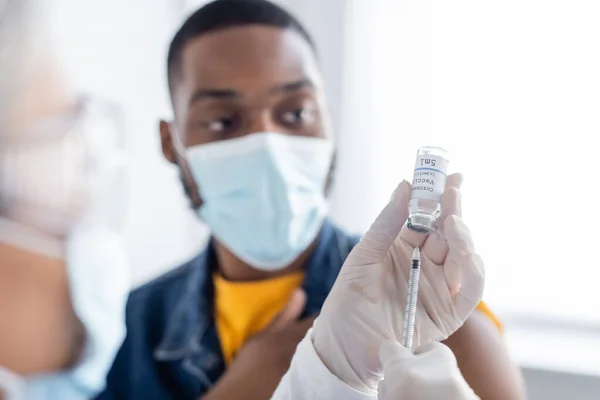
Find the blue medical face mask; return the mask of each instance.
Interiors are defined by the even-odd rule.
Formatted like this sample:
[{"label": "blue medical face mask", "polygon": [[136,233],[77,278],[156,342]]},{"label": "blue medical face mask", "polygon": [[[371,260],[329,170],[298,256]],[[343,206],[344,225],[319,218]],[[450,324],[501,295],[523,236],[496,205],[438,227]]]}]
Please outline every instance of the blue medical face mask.
[{"label": "blue medical face mask", "polygon": [[296,259],[315,239],[327,214],[327,204],[324,191],[332,160],[333,146],[331,141],[320,138],[298,137],[275,133],[261,132],[234,139],[193,147],[188,150],[187,155],[192,174],[199,188],[203,203],[197,214],[209,225],[215,238],[240,259],[256,269],[271,271],[284,268]]}]

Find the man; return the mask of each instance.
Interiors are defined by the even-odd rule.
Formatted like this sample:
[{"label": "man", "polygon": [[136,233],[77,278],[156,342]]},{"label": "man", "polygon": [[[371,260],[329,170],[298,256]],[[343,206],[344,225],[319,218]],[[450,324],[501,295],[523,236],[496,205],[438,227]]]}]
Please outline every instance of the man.
[{"label": "man", "polygon": [[[43,27],[43,13],[36,13],[41,5],[29,0],[4,0],[0,6],[0,186],[0,399],[83,400],[93,397],[104,388],[106,374],[125,335],[124,314],[128,284],[126,277],[127,267],[113,221],[107,217],[117,211],[111,199],[122,170],[118,164],[106,163],[106,156],[120,153],[107,142],[115,132],[107,129],[94,133],[98,123],[111,123],[110,113],[96,118],[94,102],[81,102],[69,89],[57,64]],[[105,153],[91,141],[104,145]]]},{"label": "man", "polygon": [[[168,60],[170,88],[175,120],[159,124],[164,156],[179,167],[184,188],[200,217],[211,227],[213,238],[205,251],[181,267],[131,293],[128,308],[128,335],[109,374],[107,391],[101,398],[136,399],[268,399],[287,369],[296,346],[320,310],[346,257],[357,241],[326,220],[326,194],[330,186],[333,167],[332,130],[314,45],[307,32],[292,16],[274,4],[260,0],[217,0],[199,9],[183,24],[171,43]],[[456,356],[463,375],[482,399],[506,399],[519,392],[520,382],[504,348],[499,330],[482,305],[446,343]]]}]

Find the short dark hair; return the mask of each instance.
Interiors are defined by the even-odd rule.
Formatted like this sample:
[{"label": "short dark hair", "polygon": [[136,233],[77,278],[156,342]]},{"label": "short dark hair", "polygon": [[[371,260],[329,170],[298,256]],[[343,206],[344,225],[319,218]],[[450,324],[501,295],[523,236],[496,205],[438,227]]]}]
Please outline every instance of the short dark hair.
[{"label": "short dark hair", "polygon": [[316,52],[316,47],[310,35],[298,20],[283,8],[267,0],[215,0],[203,6],[189,16],[177,32],[172,40],[169,48],[167,64],[169,87],[173,90],[173,81],[176,74],[180,72],[182,55],[184,49],[189,41],[204,34],[227,28],[256,24],[293,30],[300,34]]}]

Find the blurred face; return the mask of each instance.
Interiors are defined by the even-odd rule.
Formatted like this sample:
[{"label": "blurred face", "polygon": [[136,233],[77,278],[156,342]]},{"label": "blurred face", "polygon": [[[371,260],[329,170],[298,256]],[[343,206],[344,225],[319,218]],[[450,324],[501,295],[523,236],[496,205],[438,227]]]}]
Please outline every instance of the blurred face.
[{"label": "blurred face", "polygon": [[164,154],[168,160],[180,166],[185,187],[195,206],[199,206],[201,201],[185,160],[184,148],[235,138],[254,133],[267,131],[299,136],[331,138],[330,118],[326,107],[322,80],[313,50],[303,37],[294,31],[257,25],[250,25],[222,30],[201,36],[188,43],[183,53],[181,73],[174,78],[172,94],[175,119],[174,124],[161,123],[161,135]]}]

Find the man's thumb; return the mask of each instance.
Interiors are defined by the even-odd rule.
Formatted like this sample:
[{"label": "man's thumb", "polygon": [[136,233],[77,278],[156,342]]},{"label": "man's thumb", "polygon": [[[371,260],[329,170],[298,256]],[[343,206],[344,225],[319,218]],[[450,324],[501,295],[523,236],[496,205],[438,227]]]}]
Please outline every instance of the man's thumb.
[{"label": "man's thumb", "polygon": [[410,200],[411,190],[411,186],[407,181],[403,180],[398,186],[394,192],[390,200],[373,223],[353,252],[360,259],[353,262],[365,265],[373,264],[382,261],[407,220],[409,213],[408,209]]},{"label": "man's thumb", "polygon": [[286,326],[289,323],[298,319],[301,315],[304,309],[306,302],[306,295],[302,289],[296,289],[292,294],[288,302],[284,308],[273,320],[267,329],[274,330],[279,330]]}]

